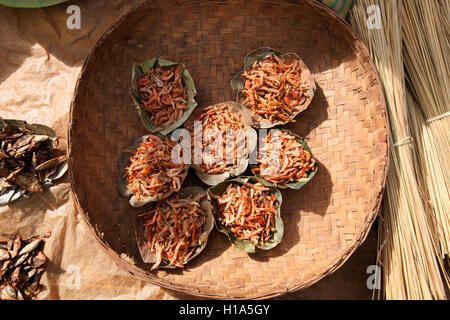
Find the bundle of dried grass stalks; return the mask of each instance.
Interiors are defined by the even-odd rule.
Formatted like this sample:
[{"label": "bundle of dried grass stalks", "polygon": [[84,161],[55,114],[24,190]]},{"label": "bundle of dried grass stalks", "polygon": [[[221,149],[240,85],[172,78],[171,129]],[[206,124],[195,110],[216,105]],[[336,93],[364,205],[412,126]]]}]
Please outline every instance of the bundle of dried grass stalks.
[{"label": "bundle of dried grass stalks", "polygon": [[446,0],[357,0],[350,14],[350,22],[368,47],[383,80],[391,125],[392,139],[391,163],[382,213],[380,217],[379,255],[377,260],[383,271],[383,297],[387,299],[446,299],[445,285],[450,286],[448,266],[450,249],[449,191],[450,131],[449,60],[449,24],[450,2]]}]

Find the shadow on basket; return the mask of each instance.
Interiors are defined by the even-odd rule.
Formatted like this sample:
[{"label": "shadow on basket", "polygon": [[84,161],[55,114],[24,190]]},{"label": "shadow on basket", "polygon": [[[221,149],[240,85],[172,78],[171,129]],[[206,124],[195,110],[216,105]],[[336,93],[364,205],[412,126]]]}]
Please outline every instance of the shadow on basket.
[{"label": "shadow on basket", "polygon": [[289,199],[284,205],[282,217],[284,222],[284,235],[283,239],[278,246],[273,249],[266,252],[259,250],[252,254],[247,255],[250,259],[260,262],[268,262],[272,258],[280,257],[289,253],[291,249],[301,242],[301,230],[306,228],[301,221],[301,215],[318,215],[323,218],[327,211],[330,202],[333,186],[330,174],[328,170],[320,161],[316,160],[319,168],[317,174],[311,182],[302,188],[300,197],[297,190],[282,190],[283,199]]},{"label": "shadow on basket", "polygon": [[329,105],[327,99],[324,94],[324,92],[320,84],[316,80],[316,91],[313,99],[310,106],[297,117],[297,122],[288,124],[284,127],[289,130],[306,139],[308,138],[308,135],[321,125],[324,122],[328,120],[329,114]]}]

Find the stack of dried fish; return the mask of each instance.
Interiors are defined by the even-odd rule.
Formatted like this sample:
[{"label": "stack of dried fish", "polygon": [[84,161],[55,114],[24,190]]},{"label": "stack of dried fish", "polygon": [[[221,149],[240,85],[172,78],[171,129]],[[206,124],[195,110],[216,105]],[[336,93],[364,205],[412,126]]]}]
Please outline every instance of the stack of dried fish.
[{"label": "stack of dried fish", "polygon": [[42,238],[51,236],[47,234],[42,237],[33,237],[27,240],[23,240],[20,236],[13,236],[5,241],[0,241],[0,274],[1,278],[0,283],[0,300],[26,300],[35,298],[40,291],[40,279],[45,269],[45,265],[47,258],[42,251],[45,243]]},{"label": "stack of dried fish", "polygon": [[52,185],[53,181],[63,176],[67,169],[67,158],[65,154],[58,153],[53,149],[57,141],[55,132],[51,129],[42,125],[30,125],[23,121],[13,120],[5,120],[0,117],[0,204],[6,204],[16,200],[27,198],[34,193],[42,193],[45,189]]}]

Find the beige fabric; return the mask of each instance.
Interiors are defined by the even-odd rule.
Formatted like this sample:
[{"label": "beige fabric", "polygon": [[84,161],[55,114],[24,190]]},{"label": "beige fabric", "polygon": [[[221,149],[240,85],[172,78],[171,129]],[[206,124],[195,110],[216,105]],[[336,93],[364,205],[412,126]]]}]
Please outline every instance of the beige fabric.
[{"label": "beige fabric", "polygon": [[[96,41],[111,23],[122,13],[141,0],[85,0],[71,2],[54,7],[42,9],[13,9],[0,6],[0,116],[4,118],[22,119],[32,123],[41,123],[54,128],[60,137],[60,146],[65,149],[67,142],[67,129],[70,105],[75,84],[84,59]],[[31,199],[0,208],[0,234],[21,234],[26,237],[51,231],[52,235],[47,241],[44,251],[50,260],[41,282],[45,286],[38,299],[159,299],[192,298],[181,294],[166,291],[156,286],[137,280],[121,269],[102,252],[74,207],[67,176],[43,195],[34,195]],[[357,278],[359,282],[352,286],[348,280],[355,280],[355,262],[358,266],[367,256],[361,256],[349,264],[351,269],[325,280],[314,287],[284,298],[368,298],[371,292],[365,288],[364,271],[367,266],[361,265]],[[65,12],[70,4],[77,4],[81,10],[81,30],[69,30],[65,24],[70,15]],[[347,287],[345,295],[340,290]]]},{"label": "beige fabric", "polygon": [[[97,0],[74,2],[81,8],[81,30],[68,30],[66,20],[71,16],[65,12],[69,4],[65,4],[45,9],[11,9],[0,6],[0,117],[22,119],[32,123],[42,123],[55,129],[60,137],[61,148],[67,146],[66,134],[71,100],[75,84],[84,59],[95,42],[109,25],[126,9],[139,1],[124,0],[120,1]],[[0,234],[20,233],[26,237],[51,231],[53,236],[46,241],[45,252],[50,262],[41,282],[45,287],[38,299],[172,299],[170,295],[158,287],[136,280],[120,269],[98,248],[81,217],[75,212],[67,176],[62,181],[45,193],[0,209]]]}]

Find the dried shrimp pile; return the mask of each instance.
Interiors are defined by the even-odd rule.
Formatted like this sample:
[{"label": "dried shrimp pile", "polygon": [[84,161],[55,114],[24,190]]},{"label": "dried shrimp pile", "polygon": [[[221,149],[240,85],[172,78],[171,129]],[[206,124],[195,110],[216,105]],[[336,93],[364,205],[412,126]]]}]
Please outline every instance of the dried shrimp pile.
[{"label": "dried shrimp pile", "polygon": [[130,164],[126,169],[126,174],[128,178],[128,187],[138,200],[142,200],[148,197],[163,197],[169,193],[180,190],[186,169],[184,164],[175,164],[172,160],[172,149],[178,144],[166,137],[164,141],[158,135],[147,135],[135,151],[129,151],[134,154],[130,157]]},{"label": "dried shrimp pile", "polygon": [[[298,142],[295,136],[291,135],[284,131],[278,130],[271,130],[268,134],[263,148],[258,152],[257,165],[252,170],[253,173],[257,173],[266,180],[275,184],[286,184],[294,182],[300,182],[308,178],[310,172],[314,171],[316,163],[309,152]],[[277,135],[272,133],[277,131]]]},{"label": "dried shrimp pile", "polygon": [[275,228],[275,217],[279,215],[276,206],[276,196],[271,193],[269,188],[259,183],[253,184],[247,184],[231,183],[224,193],[219,196],[215,196],[218,206],[218,219],[220,224],[228,229],[236,236],[237,240],[247,240],[251,241],[256,245],[264,245],[277,230]]},{"label": "dried shrimp pile", "polygon": [[[194,159],[201,157],[201,161],[200,168],[209,174],[221,174],[240,164],[248,156],[248,143],[245,130],[245,126],[242,120],[242,116],[240,113],[232,112],[226,104],[209,106],[204,111],[196,120],[202,122],[202,136],[195,136],[195,131],[191,133],[192,137],[192,149],[194,152]],[[196,151],[201,152],[200,156]],[[195,147],[201,145],[201,148]],[[231,145],[229,141],[232,141]]]},{"label": "dried shrimp pile", "polygon": [[243,73],[244,83],[244,90],[241,92],[245,99],[242,104],[251,109],[256,120],[268,119],[272,123],[280,121],[284,123],[291,122],[296,122],[293,119],[302,109],[307,98],[306,94],[310,88],[308,84],[301,82],[302,68],[299,60],[283,59],[274,54],[263,60],[255,62],[251,69]]},{"label": "dried shrimp pile", "polygon": [[182,117],[184,110],[188,110],[187,99],[187,95],[185,87],[182,80],[182,73],[185,67],[178,65],[175,67],[163,67],[153,68],[146,72],[143,77],[138,80],[139,92],[141,99],[140,105],[148,114],[153,125],[159,127],[165,127],[176,122]]},{"label": "dried shrimp pile", "polygon": [[206,212],[200,205],[201,200],[206,197],[206,192],[201,192],[195,196],[189,195],[183,197],[178,193],[156,203],[152,210],[143,214],[146,230],[145,234],[149,249],[157,258],[157,259],[151,270],[158,268],[162,262],[178,267],[183,268],[183,264],[187,262],[194,253],[198,246],[201,246],[205,240],[200,237],[207,218]]}]

